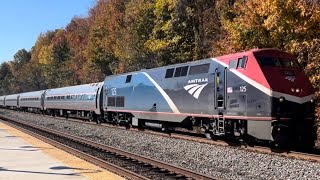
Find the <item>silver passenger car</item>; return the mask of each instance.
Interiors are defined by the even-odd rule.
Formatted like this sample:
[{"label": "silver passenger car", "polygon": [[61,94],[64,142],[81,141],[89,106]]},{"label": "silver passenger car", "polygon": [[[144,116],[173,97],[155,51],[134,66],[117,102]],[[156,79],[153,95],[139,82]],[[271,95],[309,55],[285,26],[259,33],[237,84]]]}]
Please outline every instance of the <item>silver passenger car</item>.
[{"label": "silver passenger car", "polygon": [[39,111],[43,110],[43,100],[44,94],[46,90],[43,90],[39,91],[35,91],[31,92],[23,93],[20,94],[20,100],[19,98],[20,103],[19,106],[21,110],[26,110],[36,112],[41,112]]},{"label": "silver passenger car", "polygon": [[0,96],[0,107],[4,107],[5,105],[5,97],[7,96]]},{"label": "silver passenger car", "polygon": [[13,94],[11,95],[7,95],[5,99],[5,106],[11,109],[18,109],[19,107],[19,98],[20,94]]},{"label": "silver passenger car", "polygon": [[99,115],[101,114],[100,110],[100,106],[99,102],[101,90],[103,83],[95,83],[73,86],[65,87],[54,89],[48,89],[45,93],[44,105],[44,109],[50,114],[59,114],[61,115],[76,114],[80,116],[88,116],[94,114]]}]

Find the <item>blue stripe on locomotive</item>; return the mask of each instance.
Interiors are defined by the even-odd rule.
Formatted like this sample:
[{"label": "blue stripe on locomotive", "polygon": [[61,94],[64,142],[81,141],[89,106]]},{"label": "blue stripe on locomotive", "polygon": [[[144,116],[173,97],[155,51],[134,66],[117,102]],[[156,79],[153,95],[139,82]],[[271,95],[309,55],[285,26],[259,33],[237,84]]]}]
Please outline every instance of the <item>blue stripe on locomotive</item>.
[{"label": "blue stripe on locomotive", "polygon": [[[114,109],[122,109],[140,111],[146,111],[169,112],[173,112],[168,103],[163,96],[158,90],[151,80],[142,72],[136,72],[132,74],[132,78],[130,83],[125,83],[127,76],[128,75],[124,75],[107,77],[104,83],[105,88],[107,91],[107,97],[120,96],[124,96],[124,107],[112,107],[108,106],[109,108]],[[156,109],[154,109],[154,104],[156,104]]]}]

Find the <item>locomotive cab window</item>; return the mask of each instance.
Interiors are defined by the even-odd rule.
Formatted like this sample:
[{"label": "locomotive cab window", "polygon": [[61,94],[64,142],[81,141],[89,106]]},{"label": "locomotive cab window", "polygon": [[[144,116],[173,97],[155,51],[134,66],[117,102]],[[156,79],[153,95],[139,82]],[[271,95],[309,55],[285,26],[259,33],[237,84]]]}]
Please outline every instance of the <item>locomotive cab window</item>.
[{"label": "locomotive cab window", "polygon": [[192,66],[190,67],[189,74],[190,75],[200,74],[207,73],[209,72],[209,68],[210,64],[208,63],[209,64],[204,64]]},{"label": "locomotive cab window", "polygon": [[301,68],[298,62],[294,59],[285,58],[279,57],[270,57],[260,56],[256,56],[257,59],[260,66],[263,67],[276,67],[293,68]]},{"label": "locomotive cab window", "polygon": [[186,66],[182,67],[182,69],[180,75],[181,76],[186,76],[189,68],[189,66]]},{"label": "locomotive cab window", "polygon": [[238,64],[238,60],[230,60],[229,65],[230,70],[231,69],[235,69],[236,68]]},{"label": "locomotive cab window", "polygon": [[241,57],[243,58],[238,58],[238,61],[237,68],[241,68],[245,69],[248,57],[246,56]]},{"label": "locomotive cab window", "polygon": [[174,73],[174,68],[170,68],[172,69],[167,69],[166,72],[165,78],[172,78]]},{"label": "locomotive cab window", "polygon": [[189,66],[183,66],[185,67],[180,67],[176,68],[175,72],[174,77],[186,76],[188,71]]},{"label": "locomotive cab window", "polygon": [[179,68],[176,68],[175,72],[174,77],[180,77],[181,71],[182,71],[182,67],[177,67]]}]

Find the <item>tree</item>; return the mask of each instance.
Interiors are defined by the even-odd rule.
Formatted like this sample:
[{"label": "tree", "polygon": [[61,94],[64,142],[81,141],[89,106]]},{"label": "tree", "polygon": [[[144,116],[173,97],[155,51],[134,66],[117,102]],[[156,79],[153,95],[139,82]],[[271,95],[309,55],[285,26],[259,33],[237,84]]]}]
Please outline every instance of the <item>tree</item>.
[{"label": "tree", "polygon": [[[42,78],[37,78],[34,75],[32,81],[35,86],[51,88],[64,86],[72,84],[72,79],[73,78],[69,79],[73,73],[66,65],[70,58],[70,50],[66,35],[65,29],[58,29],[54,31],[49,31],[39,36],[35,45],[32,49],[31,54],[32,59],[30,63],[34,64],[27,67],[39,68],[33,71],[43,74],[38,75]],[[43,83],[43,78],[45,80]]]},{"label": "tree", "polygon": [[13,77],[11,71],[10,64],[6,62],[5,62],[0,65],[0,91],[1,95],[6,95],[11,93],[11,89],[9,88],[10,86],[10,82]]},{"label": "tree", "polygon": [[20,49],[22,50],[18,50],[18,51],[14,56],[14,61],[19,63],[22,64],[29,62],[31,58],[31,56],[30,52],[29,52],[24,49]]},{"label": "tree", "polygon": [[66,29],[66,36],[70,52],[69,51],[70,59],[66,65],[73,73],[70,78],[71,79],[73,84],[89,83],[94,82],[90,79],[86,77],[86,73],[84,67],[88,62],[88,61],[85,55],[85,51],[87,44],[88,40],[89,28],[88,20],[85,18],[74,17],[72,20],[67,26]]},{"label": "tree", "polygon": [[203,0],[183,0],[179,1],[175,0],[156,0],[154,11],[155,19],[155,24],[149,39],[145,44],[152,52],[156,54],[156,57],[163,65],[196,60],[207,57],[211,49],[211,42],[218,33],[218,23],[215,23],[218,19],[215,8],[215,1]]},{"label": "tree", "polygon": [[193,40],[192,39],[193,35],[189,35],[185,34],[188,30],[188,25],[186,21],[182,22],[181,19],[182,11],[186,10],[185,8],[181,8],[180,11],[177,11],[177,1],[173,0],[156,0],[155,3],[154,13],[155,19],[155,24],[150,37],[146,44],[150,51],[156,54],[156,61],[160,62],[164,65],[176,63],[185,61],[192,60],[191,50],[193,49],[192,44]]},{"label": "tree", "polygon": [[46,80],[47,78],[48,86],[51,87],[60,87],[72,84],[72,77],[70,80],[69,76],[74,73],[66,65],[68,61],[70,58],[70,50],[68,44],[67,39],[65,35],[65,30],[61,29],[57,29],[55,33],[55,36],[52,38],[51,43],[49,46],[49,51],[48,55],[50,60],[48,62],[44,67],[47,75]]},{"label": "tree", "polygon": [[277,47],[275,48],[290,50],[293,43],[300,42],[313,39],[320,36],[320,27],[319,2],[315,1],[309,1],[301,0],[295,1],[291,0],[287,1],[279,0],[257,0],[255,1],[236,1],[236,2],[233,8],[227,10],[227,12],[223,14],[221,21],[222,21],[222,27],[227,33],[222,39],[213,46],[220,47],[221,51],[218,53],[234,52],[242,50],[247,50],[252,48],[273,47]]},{"label": "tree", "polygon": [[117,73],[120,73],[138,70],[145,68],[149,68],[153,67],[158,66],[156,61],[154,61],[154,54],[146,48],[145,44],[148,39],[154,25],[154,17],[153,13],[154,5],[153,0],[131,0],[126,6],[125,14],[123,20],[124,26],[120,30],[120,34],[117,39],[115,49],[115,55],[119,60],[119,67]]},{"label": "tree", "polygon": [[[55,34],[55,31],[47,31],[46,33],[42,33],[39,35],[35,44],[32,48],[31,51],[31,59],[34,61],[36,61],[41,64],[47,64],[49,60],[47,55],[44,55],[46,51],[49,51],[49,45],[51,44],[51,40],[52,40]],[[43,52],[40,51],[45,51]],[[42,55],[40,55],[41,53]]]},{"label": "tree", "polygon": [[94,8],[90,11],[89,22],[91,26],[89,33],[88,45],[86,51],[86,56],[89,62],[85,68],[93,74],[87,74],[94,77],[98,77],[97,81],[98,80],[102,80],[106,75],[110,75],[116,73],[118,66],[118,58],[114,55],[116,41],[120,32],[119,28],[123,27],[123,17],[127,0],[100,0]]}]

